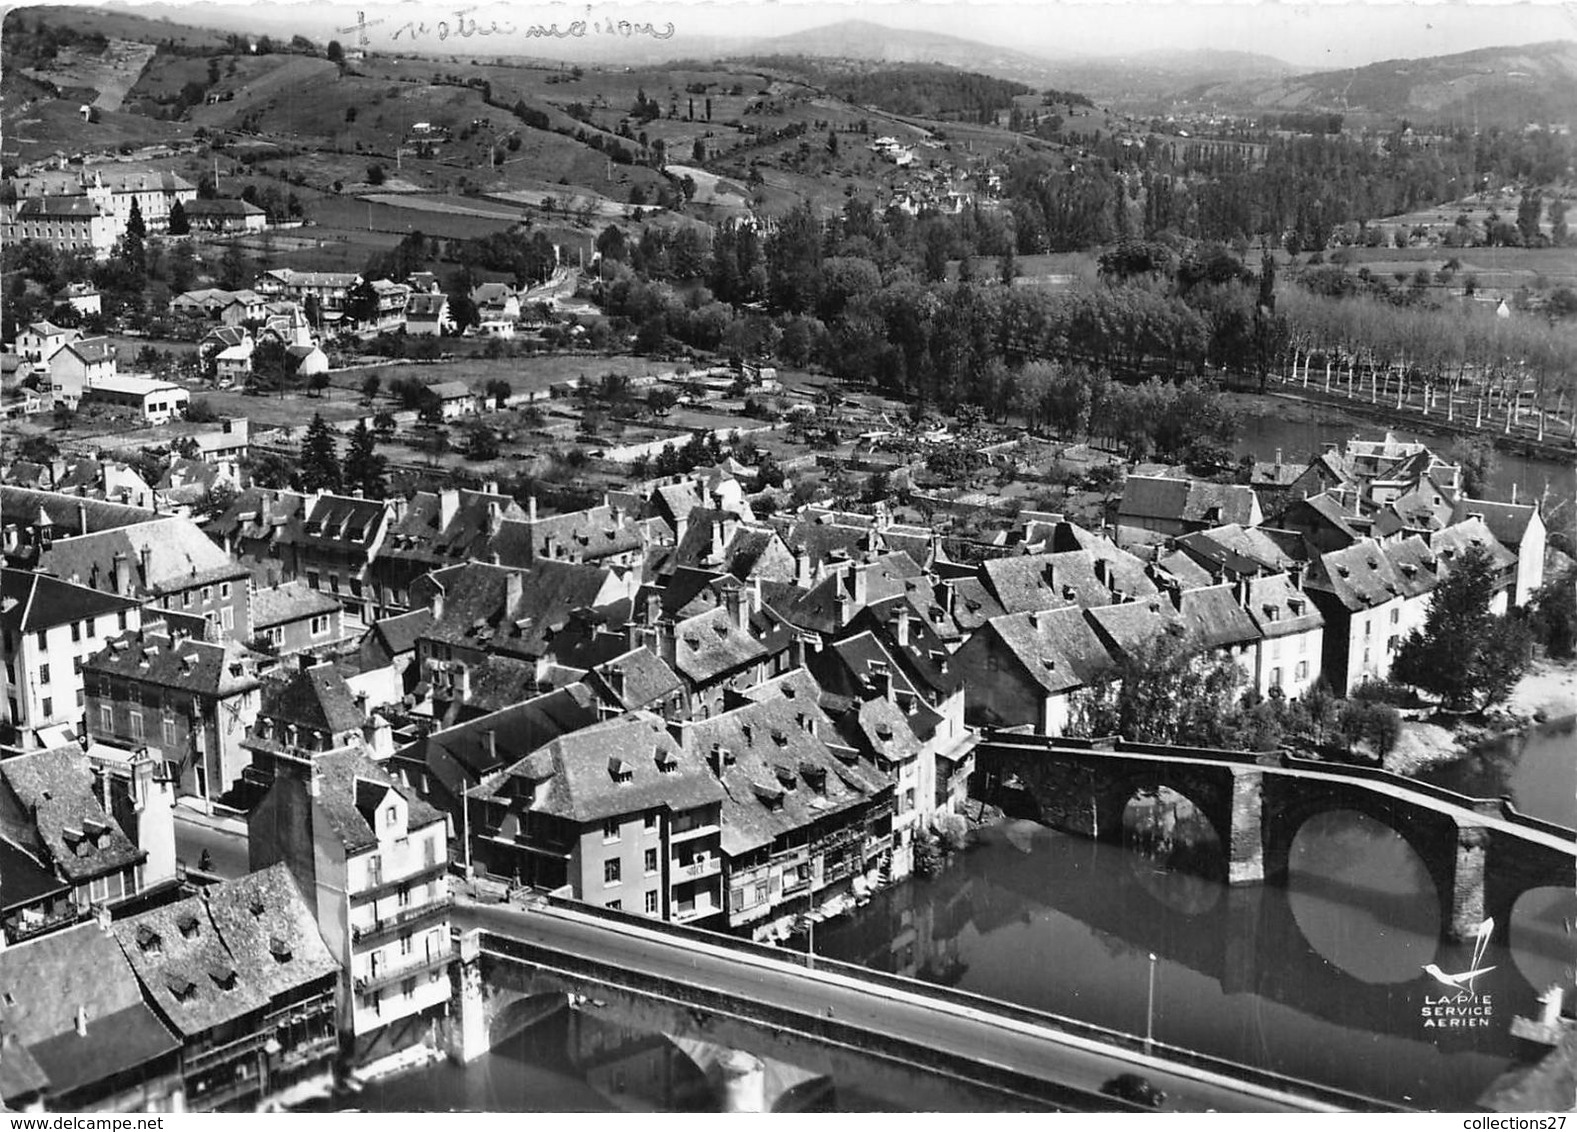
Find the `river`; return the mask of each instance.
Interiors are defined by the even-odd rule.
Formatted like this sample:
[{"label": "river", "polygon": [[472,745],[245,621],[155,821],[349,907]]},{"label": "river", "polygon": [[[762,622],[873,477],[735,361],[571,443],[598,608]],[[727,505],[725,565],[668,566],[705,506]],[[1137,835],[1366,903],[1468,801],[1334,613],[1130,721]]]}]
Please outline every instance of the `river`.
[{"label": "river", "polygon": [[[1507,1030],[1513,1016],[1537,1013],[1536,995],[1553,982],[1573,990],[1571,938],[1563,923],[1577,918],[1577,896],[1551,887],[1530,892],[1514,907],[1507,945],[1493,945],[1479,963],[1492,969],[1477,982],[1488,1024],[1470,1029],[1436,1029],[1427,1011],[1443,989],[1422,972],[1424,963],[1459,972],[1471,968],[1471,948],[1439,943],[1440,903],[1423,863],[1397,834],[1358,813],[1336,812],[1307,822],[1295,840],[1289,884],[1231,888],[1219,882],[1220,846],[1206,843],[1151,856],[1131,848],[1090,842],[1017,819],[984,830],[977,846],[953,858],[936,879],[907,881],[878,893],[867,906],[816,929],[817,953],[1012,1001],[1139,1035],[1145,1031],[1149,952],[1157,955],[1154,1036],[1160,1041],[1404,1104],[1442,1110],[1468,1109],[1524,1053]],[[716,1104],[687,1057],[659,1036],[616,1029],[566,1010],[465,1067],[444,1063],[368,1088],[356,1103],[372,1111],[696,1111]],[[1501,740],[1424,777],[1477,797],[1510,795],[1521,810],[1537,817],[1577,826],[1577,721],[1568,717]],[[858,1081],[841,1081],[817,1097],[814,1107],[865,1112],[883,1107],[859,1091]]]},{"label": "river", "polygon": [[[1343,443],[1355,435],[1376,439],[1389,429],[1400,439],[1424,442],[1441,455],[1447,454],[1457,437],[1391,426],[1336,407],[1250,394],[1232,394],[1232,404],[1240,414],[1239,438],[1234,448],[1237,455],[1251,454],[1263,461],[1273,460],[1278,449],[1287,462],[1306,463],[1331,443]],[[1510,501],[1514,487],[1519,503],[1549,494],[1544,518],[1553,530],[1573,530],[1574,502],[1577,498],[1577,468],[1570,462],[1535,458],[1497,449],[1497,465],[1490,476],[1488,493],[1492,499]]]}]

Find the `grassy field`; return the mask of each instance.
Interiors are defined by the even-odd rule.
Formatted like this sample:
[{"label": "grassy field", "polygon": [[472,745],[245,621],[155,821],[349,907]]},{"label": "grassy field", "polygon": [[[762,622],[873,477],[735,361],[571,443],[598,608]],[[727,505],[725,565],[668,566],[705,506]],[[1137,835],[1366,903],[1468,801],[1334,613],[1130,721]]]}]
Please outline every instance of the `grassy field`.
[{"label": "grassy field", "polygon": [[79,101],[57,99],[40,101],[29,106],[9,107],[3,116],[4,136],[0,151],[6,161],[20,163],[32,162],[57,152],[86,153],[183,141],[191,137],[194,128],[186,123],[157,121],[140,115],[113,111],[101,111],[96,122],[84,122],[78,111]]},{"label": "grassy field", "polygon": [[346,233],[356,230],[404,234],[419,230],[429,236],[464,239],[492,234],[509,227],[515,221],[506,215],[487,217],[443,212],[345,196],[322,196],[308,203],[305,209],[308,218],[316,225]]}]

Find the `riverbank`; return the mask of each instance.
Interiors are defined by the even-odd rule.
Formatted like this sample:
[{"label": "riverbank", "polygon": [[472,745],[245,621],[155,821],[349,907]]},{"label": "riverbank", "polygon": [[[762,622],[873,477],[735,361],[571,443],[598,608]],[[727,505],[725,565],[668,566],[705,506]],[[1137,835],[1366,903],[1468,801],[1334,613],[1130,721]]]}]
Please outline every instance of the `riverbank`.
[{"label": "riverbank", "polygon": [[1540,659],[1524,675],[1505,702],[1486,713],[1482,723],[1463,722],[1452,728],[1424,720],[1404,721],[1398,743],[1384,759],[1385,770],[1404,775],[1416,775],[1431,768],[1456,761],[1488,741],[1527,730],[1539,723],[1577,714],[1577,661],[1556,662]]}]

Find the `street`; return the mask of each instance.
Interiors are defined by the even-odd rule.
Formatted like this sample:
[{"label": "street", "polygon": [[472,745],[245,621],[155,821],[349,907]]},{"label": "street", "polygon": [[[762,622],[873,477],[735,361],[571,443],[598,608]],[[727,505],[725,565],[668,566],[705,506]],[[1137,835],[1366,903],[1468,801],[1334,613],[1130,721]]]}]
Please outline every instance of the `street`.
[{"label": "street", "polygon": [[197,869],[204,850],[210,854],[210,872],[227,879],[243,876],[249,871],[247,839],[244,826],[235,819],[213,818],[177,806],[174,821],[177,858],[189,868]]}]

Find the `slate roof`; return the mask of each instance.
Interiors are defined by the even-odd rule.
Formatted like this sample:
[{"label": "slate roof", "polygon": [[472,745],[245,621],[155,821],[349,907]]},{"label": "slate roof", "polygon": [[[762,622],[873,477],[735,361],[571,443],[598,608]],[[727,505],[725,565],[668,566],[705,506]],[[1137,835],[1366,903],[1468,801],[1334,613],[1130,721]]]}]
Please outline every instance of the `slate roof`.
[{"label": "slate roof", "polygon": [[109,211],[83,194],[55,195],[25,198],[16,205],[15,215],[18,220],[83,219],[113,214]]},{"label": "slate roof", "polygon": [[441,293],[414,292],[408,300],[405,311],[407,321],[439,321],[447,309],[447,296]]},{"label": "slate roof", "polygon": [[348,731],[358,731],[367,723],[367,716],[359,706],[344,677],[334,665],[325,663],[306,668],[297,667],[281,680],[268,680],[264,686],[259,715],[272,721],[295,724],[298,728],[325,732],[337,736]]},{"label": "slate roof", "polygon": [[379,500],[325,494],[308,498],[304,510],[288,527],[289,539],[297,545],[318,549],[340,550],[347,543],[367,553],[382,536],[388,511],[386,504]]},{"label": "slate roof", "polygon": [[[715,746],[732,754],[732,764],[723,756],[721,783],[724,791],[722,851],[735,857],[771,843],[779,836],[870,800],[891,787],[891,780],[860,761],[852,750],[847,758],[839,758],[826,744],[836,736],[832,720],[813,704],[802,707],[780,697],[762,703],[753,702],[686,727],[686,746],[708,759]],[[819,791],[812,784],[817,778],[824,784]],[[815,726],[814,736],[805,727]]]},{"label": "slate roof", "polygon": [[874,759],[880,767],[886,764],[895,765],[919,757],[924,749],[922,743],[897,705],[884,697],[876,697],[859,703],[840,720],[842,736],[854,740],[853,745]]},{"label": "slate roof", "polygon": [[646,544],[640,523],[628,512],[617,516],[609,505],[597,505],[582,510],[530,520],[517,509],[512,521],[505,521],[486,547],[486,553],[497,553],[501,562],[507,565],[523,565],[537,558],[567,557],[583,561],[593,561],[638,550]]},{"label": "slate roof", "polygon": [[1324,554],[1312,565],[1307,584],[1309,588],[1329,593],[1345,608],[1352,611],[1376,607],[1404,594],[1404,579],[1385,546],[1371,539],[1364,539],[1350,546]]},{"label": "slate roof", "polygon": [[[983,562],[979,571],[1005,611],[1012,612],[1057,608],[1070,605],[1089,607],[1110,604],[1118,591],[1138,598],[1153,595],[1157,589],[1147,574],[1141,559],[1110,544],[1098,551],[1086,549],[1000,558]],[[1108,581],[1102,582],[1096,570],[1105,570]]]},{"label": "slate roof", "polygon": [[[56,540],[40,554],[37,568],[61,578],[79,577],[83,583],[105,591],[114,587],[114,560],[117,553],[126,555],[133,585],[139,593],[156,596],[186,590],[198,585],[247,579],[247,568],[233,561],[189,519],[172,516],[134,525]],[[141,565],[144,551],[148,556],[148,568],[145,575]]]},{"label": "slate roof", "polygon": [[1252,488],[1242,485],[1218,484],[1195,480],[1180,480],[1162,477],[1129,476],[1118,512],[1120,517],[1148,518],[1195,523],[1223,524],[1234,523],[1249,525],[1255,521],[1255,498]]},{"label": "slate roof", "polygon": [[664,518],[677,530],[680,522],[687,520],[691,512],[703,504],[702,498],[694,485],[687,481],[679,483],[660,486],[653,493],[651,504],[657,514]]},{"label": "slate roof", "polygon": [[723,790],[700,755],[675,743],[660,717],[646,712],[634,712],[561,736],[472,791],[472,797],[529,796],[534,792],[540,795],[524,808],[584,825],[650,809],[684,810],[723,800]]},{"label": "slate roof", "polygon": [[1248,579],[1248,592],[1247,611],[1263,638],[1272,639],[1309,631],[1323,627],[1324,619],[1317,606],[1303,593],[1292,585],[1290,577],[1284,573]]},{"label": "slate roof", "polygon": [[0,834],[0,911],[6,911],[49,898],[69,894],[71,886],[58,878],[42,856],[28,850],[8,837]]},{"label": "slate roof", "polygon": [[249,216],[266,215],[265,210],[245,200],[216,198],[212,199],[198,199],[186,202],[183,206],[189,219],[196,220],[214,218],[244,218]]},{"label": "slate roof", "polygon": [[1473,499],[1464,496],[1459,498],[1453,508],[1450,519],[1453,524],[1460,522],[1475,514],[1482,516],[1483,520],[1498,541],[1508,547],[1519,547],[1528,527],[1538,513],[1537,508],[1533,506]]},{"label": "slate roof", "polygon": [[427,391],[441,401],[473,397],[474,393],[465,383],[458,381],[435,383],[427,386]]},{"label": "slate roof", "polygon": [[414,652],[418,639],[430,635],[433,620],[430,608],[424,607],[408,613],[380,620],[374,623],[370,630],[383,644],[392,657]]},{"label": "slate roof", "polygon": [[146,627],[140,631],[127,633],[107,642],[104,648],[84,660],[83,672],[116,677],[139,683],[224,699],[260,687],[251,653],[233,640],[220,643],[189,637],[175,640],[167,628]]},{"label": "slate roof", "polygon": [[[461,489],[457,494],[455,512],[447,524],[441,526],[442,500],[439,493],[418,491],[406,502],[403,515],[398,513],[391,523],[378,556],[433,562],[455,562],[475,557],[484,558],[497,547],[489,544],[498,540],[490,534],[492,508],[497,507],[500,522],[507,527],[511,520],[524,519],[524,512],[512,497]],[[505,564],[516,564],[506,559]]]},{"label": "slate roof", "polygon": [[1191,588],[1212,585],[1215,579],[1211,572],[1181,550],[1162,550],[1157,556],[1155,566],[1158,573],[1170,578],[1184,588]]},{"label": "slate roof", "polygon": [[51,361],[61,353],[70,352],[87,364],[96,364],[108,361],[113,362],[115,358],[115,349],[107,337],[81,338],[67,343],[46,361]]},{"label": "slate roof", "polygon": [[1498,540],[1484,520],[1474,518],[1455,523],[1445,529],[1431,533],[1428,537],[1429,548],[1446,561],[1448,568],[1462,560],[1463,556],[1475,548],[1488,555],[1492,570],[1499,573],[1514,569],[1518,561],[1517,555]]},{"label": "slate roof", "polygon": [[[608,569],[589,564],[539,560],[524,568],[509,568],[474,562],[434,572],[427,577],[444,589],[443,612],[425,635],[439,642],[532,657],[543,652],[552,633],[565,624],[576,609],[593,608],[612,574]],[[509,577],[512,573],[521,576],[520,598],[513,608],[506,609]]]},{"label": "slate roof", "polygon": [[991,619],[988,631],[995,633],[1033,679],[1049,694],[1054,695],[1104,679],[1115,671],[1115,660],[1082,611],[1074,606],[1061,609],[1029,613],[1007,614]]},{"label": "slate roof", "polygon": [[0,761],[0,778],[6,789],[0,790],[0,834],[38,855],[43,853],[74,886],[111,872],[135,866],[145,860],[147,854],[135,846],[101,804],[94,790],[86,755],[79,746],[74,745],[17,756]]},{"label": "slate roof", "polygon": [[122,950],[143,985],[145,994],[157,1005],[162,1016],[188,1040],[268,1007],[269,996],[235,963],[208,914],[206,902],[198,895],[118,921],[111,928]]},{"label": "slate roof", "polygon": [[338,976],[340,968],[320,936],[313,913],[286,864],[280,863],[203,890],[208,912],[239,972],[271,999],[281,997],[321,978]]},{"label": "slate roof", "polygon": [[[136,977],[113,937],[93,922],[46,934],[0,952],[0,1032],[15,1036],[37,1071],[26,1076],[48,1080],[48,1094],[60,1096],[177,1053],[182,1044],[145,1002]],[[79,1008],[86,1014],[86,1035],[78,1035],[75,1022]],[[4,1062],[10,1062],[11,1045],[6,1045]]]},{"label": "slate roof", "polygon": [[136,600],[70,583],[51,576],[30,571],[5,568],[0,571],[0,625],[14,633],[36,632],[91,617],[97,617],[137,608],[139,604]]},{"label": "slate roof", "polygon": [[1133,656],[1165,632],[1187,634],[1176,608],[1168,598],[1159,597],[1084,611],[1088,620],[1101,637],[1103,643],[1114,657],[1122,655]]},{"label": "slate roof", "polygon": [[588,675],[593,676],[614,695],[623,709],[628,710],[644,708],[683,690],[684,684],[678,675],[656,655],[646,648],[635,648],[624,654],[594,667]]},{"label": "slate roof", "polygon": [[314,801],[314,820],[321,818],[328,831],[338,839],[349,856],[377,846],[377,836],[358,804],[359,783],[365,782],[395,790],[406,801],[409,815],[408,828],[413,831],[445,820],[444,816],[410,791],[398,785],[384,768],[359,750],[338,750],[314,755],[313,764],[320,786],[320,794]]},{"label": "slate roof", "polygon": [[1177,597],[1177,611],[1187,632],[1187,640],[1190,647],[1201,650],[1241,645],[1259,640],[1260,633],[1254,620],[1239,602],[1232,584],[1223,584],[1183,591]]},{"label": "slate roof", "polygon": [[1007,612],[981,579],[974,577],[947,580],[943,585],[952,588],[951,616],[964,632],[971,632],[995,617]]},{"label": "slate roof", "polygon": [[303,620],[316,615],[329,614],[343,607],[338,599],[323,591],[313,589],[303,581],[284,582],[274,587],[257,589],[252,595],[252,623],[254,632]]},{"label": "slate roof", "polygon": [[595,697],[583,684],[573,684],[440,730],[434,731],[397,753],[402,763],[421,762],[453,795],[466,785],[473,784],[558,737],[591,725],[598,720]]},{"label": "slate roof", "polygon": [[761,642],[738,628],[725,608],[721,607],[675,623],[675,658],[671,667],[694,685],[703,685],[762,659],[769,652]]},{"label": "slate roof", "polygon": [[68,534],[83,534],[81,523],[85,513],[89,533],[148,522],[160,518],[154,511],[112,502],[6,484],[0,486],[0,512],[6,524],[30,525],[41,510],[50,518],[56,538]]},{"label": "slate roof", "polygon": [[1207,569],[1240,576],[1283,570],[1292,561],[1276,543],[1259,529],[1232,523],[1179,536],[1176,540],[1176,546]]}]

